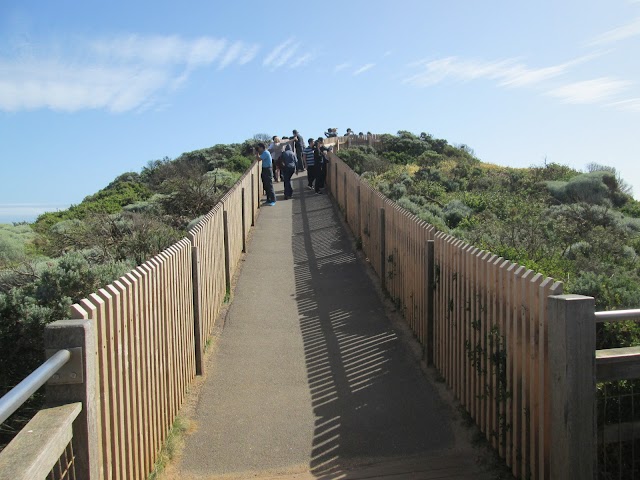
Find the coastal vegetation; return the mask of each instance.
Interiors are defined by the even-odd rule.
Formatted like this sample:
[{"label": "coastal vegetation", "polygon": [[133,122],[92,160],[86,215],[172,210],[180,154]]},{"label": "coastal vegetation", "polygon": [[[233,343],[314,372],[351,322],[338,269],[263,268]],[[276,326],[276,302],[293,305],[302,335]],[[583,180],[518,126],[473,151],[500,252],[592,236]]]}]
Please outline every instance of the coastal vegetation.
[{"label": "coastal vegetation", "polygon": [[[223,144],[183,154],[174,159],[165,158],[148,162],[141,172],[128,172],[119,176],[101,190],[66,210],[44,213],[32,224],[0,225],[0,353],[0,397],[43,362],[43,330],[47,323],[68,317],[69,306],[116,279],[166,248],[185,235],[189,227],[210,210],[252,164],[252,148],[255,140],[251,139],[239,144]],[[0,449],[41,405],[41,395],[36,395],[18,412],[0,427]]]}]

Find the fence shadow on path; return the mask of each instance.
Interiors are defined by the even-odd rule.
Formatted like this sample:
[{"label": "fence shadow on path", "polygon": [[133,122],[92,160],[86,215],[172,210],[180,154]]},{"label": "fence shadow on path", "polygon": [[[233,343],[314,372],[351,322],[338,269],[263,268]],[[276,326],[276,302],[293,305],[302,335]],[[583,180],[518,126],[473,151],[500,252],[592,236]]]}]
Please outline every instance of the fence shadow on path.
[{"label": "fence shadow on path", "polygon": [[386,458],[412,456],[434,452],[452,447],[455,440],[449,423],[450,417],[434,389],[423,376],[415,359],[399,339],[386,315],[365,268],[357,259],[351,243],[327,195],[317,195],[306,187],[306,178],[294,179],[296,194],[293,207],[293,248],[295,271],[296,298],[303,341],[308,380],[315,420],[310,470],[317,479],[349,479],[352,466]]}]

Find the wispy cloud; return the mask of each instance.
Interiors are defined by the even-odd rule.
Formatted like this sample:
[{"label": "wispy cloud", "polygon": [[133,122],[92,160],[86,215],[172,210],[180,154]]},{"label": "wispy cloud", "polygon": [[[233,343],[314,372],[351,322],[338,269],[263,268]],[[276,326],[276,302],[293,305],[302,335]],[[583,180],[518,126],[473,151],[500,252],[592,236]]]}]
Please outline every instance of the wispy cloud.
[{"label": "wispy cloud", "polygon": [[258,46],[209,37],[189,39],[174,35],[164,36],[121,35],[78,43],[82,46],[64,45],[48,52],[46,48],[34,49],[39,55],[18,55],[14,58],[0,57],[0,110],[14,111],[44,108],[71,112],[86,109],[105,109],[116,113],[151,107],[161,93],[180,87],[186,81],[193,70],[218,63],[219,71],[233,64],[242,65],[252,60],[258,51]]},{"label": "wispy cloud", "polygon": [[419,68],[420,72],[405,78],[404,83],[420,87],[431,86],[446,81],[468,81],[480,79],[496,80],[499,85],[509,87],[520,87],[531,86],[564,74],[574,66],[592,59],[601,54],[597,53],[578,58],[561,64],[538,68],[532,68],[515,59],[507,59],[491,61],[486,61],[471,59],[461,59],[457,57],[448,57],[431,61],[421,61],[408,64],[412,68]]},{"label": "wispy cloud", "polygon": [[[608,106],[615,108],[619,110],[623,110],[640,113],[640,98],[634,98],[613,102],[608,104]],[[640,3],[640,0],[637,1]]]},{"label": "wispy cloud", "polygon": [[299,55],[290,65],[290,68],[295,68],[307,65],[311,60],[312,60],[313,56],[311,53],[307,53],[303,55]]},{"label": "wispy cloud", "polygon": [[238,61],[239,66],[240,65],[244,65],[252,61],[256,56],[260,48],[260,46],[258,45],[254,45],[245,50],[243,54]]},{"label": "wispy cloud", "polygon": [[224,55],[221,59],[218,65],[218,70],[222,70],[238,59],[242,55],[245,48],[243,42],[238,41],[231,45]]},{"label": "wispy cloud", "polygon": [[265,58],[262,65],[273,70],[274,70],[283,66],[290,60],[299,48],[299,43],[296,42],[294,38],[290,38],[275,47]]},{"label": "wispy cloud", "polygon": [[374,63],[369,63],[367,64],[366,64],[354,71],[352,75],[355,76],[359,75],[373,68],[376,64]]},{"label": "wispy cloud", "polygon": [[603,77],[595,79],[571,83],[550,90],[546,94],[560,99],[563,103],[580,104],[589,104],[600,103],[611,99],[622,92],[627,89],[631,82],[607,77]]},{"label": "wispy cloud", "polygon": [[155,35],[145,36],[131,34],[96,40],[90,43],[90,50],[98,56],[104,59],[114,61],[121,61],[129,63],[143,63],[149,65],[185,65],[193,67],[210,64],[222,54],[227,44],[227,40],[208,37],[201,37],[190,40],[176,35],[166,36],[159,36]]},{"label": "wispy cloud", "polygon": [[597,45],[603,45],[615,43],[630,38],[640,35],[640,17],[627,24],[608,31],[596,37],[588,44],[592,46]]},{"label": "wispy cloud", "polygon": [[340,64],[335,66],[334,69],[334,73],[337,73],[351,66],[351,64],[349,63],[342,63]]}]

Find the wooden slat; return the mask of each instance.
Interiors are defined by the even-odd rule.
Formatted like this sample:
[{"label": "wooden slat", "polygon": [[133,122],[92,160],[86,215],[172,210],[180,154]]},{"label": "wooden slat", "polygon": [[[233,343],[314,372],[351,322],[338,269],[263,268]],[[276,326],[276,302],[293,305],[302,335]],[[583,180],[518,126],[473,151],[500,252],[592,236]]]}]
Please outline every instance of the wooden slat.
[{"label": "wooden slat", "polygon": [[521,387],[521,363],[522,359],[521,352],[522,331],[521,318],[521,279],[526,270],[524,267],[518,267],[513,276],[512,281],[511,321],[512,325],[511,333],[512,337],[511,344],[512,348],[510,358],[512,366],[512,381],[511,385],[512,409],[511,426],[512,432],[512,454],[510,465],[514,476],[520,476],[520,470],[522,427],[521,414],[522,410]]},{"label": "wooden slat", "polygon": [[144,474],[142,470],[142,456],[140,447],[141,443],[140,437],[142,433],[141,426],[139,422],[139,382],[138,365],[139,355],[138,351],[139,345],[137,341],[137,326],[138,315],[137,302],[134,285],[128,276],[124,276],[121,281],[125,289],[123,294],[127,300],[127,307],[125,320],[128,336],[127,340],[129,345],[128,356],[128,368],[130,404],[131,443],[134,479],[142,479]]},{"label": "wooden slat", "polygon": [[508,319],[507,279],[508,271],[511,262],[505,260],[498,266],[497,281],[497,285],[499,309],[499,338],[500,362],[498,374],[499,404],[499,409],[498,413],[499,419],[498,424],[499,428],[498,435],[498,452],[501,458],[506,458],[507,430],[507,401],[508,393],[506,359],[508,352],[506,349],[508,335],[507,331]]},{"label": "wooden slat", "polygon": [[539,430],[542,423],[540,417],[540,407],[538,399],[539,381],[539,329],[540,287],[545,278],[540,274],[535,274],[531,279],[529,283],[528,303],[529,307],[529,330],[528,373],[529,396],[527,400],[528,408],[528,440],[529,460],[528,471],[533,479],[539,478],[538,470],[539,466],[538,456],[539,452]]}]

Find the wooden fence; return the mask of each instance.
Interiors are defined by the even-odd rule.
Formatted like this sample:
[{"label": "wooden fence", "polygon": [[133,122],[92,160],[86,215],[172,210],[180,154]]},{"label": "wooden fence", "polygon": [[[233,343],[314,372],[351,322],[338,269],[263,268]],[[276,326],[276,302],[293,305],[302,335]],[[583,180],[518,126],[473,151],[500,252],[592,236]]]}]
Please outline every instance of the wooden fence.
[{"label": "wooden fence", "polygon": [[[257,161],[212,210],[189,232],[188,236],[114,282],[71,307],[71,318],[90,320],[95,336],[95,392],[89,392],[83,402],[82,413],[89,435],[97,435],[98,452],[92,460],[91,469],[98,472],[101,479],[127,480],[146,479],[153,469],[159,453],[196,374],[201,373],[203,352],[246,245],[247,236],[258,212],[260,166]],[[79,478],[90,478],[88,471],[78,473]],[[95,419],[86,419],[87,412],[95,411]],[[91,385],[87,379],[92,373],[86,370],[84,384]],[[97,408],[87,408],[92,401],[95,396]]]},{"label": "wooden fence", "polygon": [[[562,294],[562,284],[441,232],[402,208],[373,189],[331,152],[327,182],[331,193],[385,289],[425,349],[426,359],[433,359],[434,365],[489,441],[519,478],[549,479],[550,431],[549,371],[547,346],[548,326],[547,304],[549,295]],[[338,138],[333,144],[344,145]]]}]

